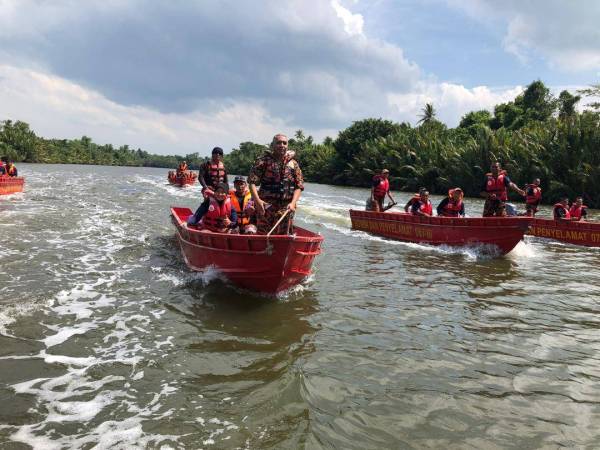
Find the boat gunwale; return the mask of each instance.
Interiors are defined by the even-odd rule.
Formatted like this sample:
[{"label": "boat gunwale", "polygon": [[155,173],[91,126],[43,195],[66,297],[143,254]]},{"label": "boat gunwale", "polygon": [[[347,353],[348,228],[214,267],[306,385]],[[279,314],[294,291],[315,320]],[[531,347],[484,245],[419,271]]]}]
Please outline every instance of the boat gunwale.
[{"label": "boat gunwale", "polygon": [[[191,208],[171,207],[171,214],[177,221],[179,228],[183,229],[192,234],[198,234],[204,236],[210,236],[217,237],[229,240],[244,240],[261,242],[278,241],[284,241],[306,243],[320,243],[325,239],[321,234],[313,232],[304,228],[296,226],[295,228],[302,230],[302,232],[310,234],[312,236],[305,236],[296,234],[292,235],[255,235],[235,234],[215,233],[205,230],[200,230],[189,228],[186,222],[184,222],[178,214],[176,210],[187,210],[191,212]],[[215,247],[206,247],[212,249]]]},{"label": "boat gunwale", "polygon": [[[391,213],[356,210],[350,209],[350,216],[351,220],[357,218],[374,221],[401,223],[416,225],[423,225],[429,227],[440,227],[445,228],[449,227],[457,228],[480,229],[499,228],[505,229],[510,228],[521,229],[533,225],[533,218],[524,216],[520,217],[453,217],[437,216],[433,217],[417,216],[406,213],[396,212]],[[508,220],[512,223],[501,223]],[[434,220],[441,223],[431,223]]]}]

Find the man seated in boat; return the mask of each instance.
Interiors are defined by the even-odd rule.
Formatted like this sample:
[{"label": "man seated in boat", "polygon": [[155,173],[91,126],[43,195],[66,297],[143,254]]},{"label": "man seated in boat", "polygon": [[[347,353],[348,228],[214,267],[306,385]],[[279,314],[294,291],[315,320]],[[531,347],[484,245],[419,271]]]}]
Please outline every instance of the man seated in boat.
[{"label": "man seated in boat", "polygon": [[0,175],[6,175],[10,177],[16,177],[18,176],[18,172],[16,167],[12,161],[9,161],[4,167],[0,168]]},{"label": "man seated in boat", "polygon": [[411,210],[412,206],[415,202],[420,200],[420,196],[421,192],[427,191],[427,188],[423,187],[421,187],[418,192],[413,195],[408,201],[404,207],[404,211],[408,214]]},{"label": "man seated in boat", "polygon": [[559,202],[554,205],[553,210],[553,218],[556,220],[571,220],[571,217],[569,209],[569,201],[567,196],[561,197]]},{"label": "man seated in boat", "polygon": [[182,161],[178,166],[176,173],[177,177],[180,177],[185,175],[188,169],[188,166],[186,161]]},{"label": "man seated in boat", "polygon": [[576,199],[569,210],[571,220],[578,221],[583,221],[587,219],[587,207],[583,203],[583,198],[580,196],[575,198]]},{"label": "man seated in boat", "polygon": [[252,223],[255,219],[253,200],[246,181],[243,176],[236,176],[234,180],[234,189],[229,192],[230,201],[237,214],[237,221],[239,232],[243,234],[256,234],[256,225]]},{"label": "man seated in boat", "polygon": [[429,191],[422,191],[418,200],[414,202],[411,208],[411,214],[415,215],[426,216],[432,216],[432,205],[429,199]]},{"label": "man seated in boat", "polygon": [[199,181],[202,186],[202,193],[205,198],[210,196],[213,194],[214,190],[219,183],[228,183],[227,173],[223,161],[223,150],[219,147],[215,147],[212,151],[210,160],[201,165],[199,173]]},{"label": "man seated in boat", "polygon": [[395,204],[394,200],[390,193],[389,176],[389,169],[383,169],[379,174],[374,176],[372,180],[371,196],[370,198],[373,211],[380,212],[384,212],[384,201],[387,194],[391,202]]},{"label": "man seated in boat", "polygon": [[437,212],[438,216],[453,217],[465,217],[465,210],[463,201],[464,193],[460,187],[457,187],[448,191],[448,196],[441,201],[437,207]]},{"label": "man seated in boat", "polygon": [[525,216],[533,217],[538,210],[538,207],[541,201],[542,195],[542,191],[540,187],[541,182],[539,178],[535,178],[532,183],[525,186],[525,193],[526,209]]},{"label": "man seated in boat", "polygon": [[237,227],[237,214],[231,203],[228,193],[229,192],[228,185],[224,183],[219,183],[215,189],[213,195],[206,198],[194,214],[188,218],[187,224],[191,226],[196,226],[200,229],[206,230],[218,233],[229,233]]},{"label": "man seated in boat", "polygon": [[494,162],[491,166],[491,173],[486,174],[483,186],[480,195],[486,199],[484,204],[483,217],[488,217],[493,216],[502,217],[506,216],[506,208],[505,204],[508,199],[508,187],[525,197],[525,192],[519,188],[516,184],[511,181],[506,172],[502,170],[499,162]]},{"label": "man seated in boat", "polygon": [[273,229],[273,234],[280,235],[293,233],[293,217],[304,186],[303,175],[298,163],[289,153],[287,136],[283,134],[278,134],[273,137],[269,150],[264,155],[257,159],[250,171],[248,178],[248,183],[254,202],[254,207],[256,211],[257,228],[259,234],[266,234]]}]

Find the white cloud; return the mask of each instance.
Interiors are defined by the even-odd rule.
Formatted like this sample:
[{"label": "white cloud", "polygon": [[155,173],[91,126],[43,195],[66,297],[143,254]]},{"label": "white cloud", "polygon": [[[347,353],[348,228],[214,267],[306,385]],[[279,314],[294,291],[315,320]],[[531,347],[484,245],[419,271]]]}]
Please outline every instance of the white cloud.
[{"label": "white cloud", "polygon": [[575,72],[582,71],[597,71],[600,67],[600,2],[593,0],[566,1],[562,0],[535,0],[531,1],[507,0],[500,2],[493,0],[447,0],[450,5],[460,9],[472,17],[485,23],[491,27],[496,26],[500,22],[505,24],[504,48],[523,62],[529,62],[534,56],[546,59],[552,67],[557,67],[565,71]]},{"label": "white cloud", "polygon": [[71,0],[50,2],[0,0],[0,117],[29,122],[37,133],[46,137],[79,137],[84,134],[101,143],[125,144],[158,153],[207,153],[215,144],[229,149],[244,141],[268,142],[273,134],[301,129],[319,140],[350,125],[352,121],[374,116],[414,123],[425,102],[433,102],[441,120],[455,126],[463,114],[473,109],[492,108],[496,103],[513,99],[520,87],[495,90],[484,86],[471,88],[424,78],[418,66],[407,60],[401,47],[365,35],[363,17],[337,0],[325,2],[318,0],[266,0],[259,5],[249,0],[227,0],[187,3],[91,0],[82,4]]},{"label": "white cloud", "polygon": [[339,0],[331,0],[331,4],[335,11],[338,17],[343,20],[344,26],[344,30],[350,35],[362,35],[363,33],[364,20],[361,14],[354,14],[349,10],[340,4]]},{"label": "white cloud", "polygon": [[214,115],[197,112],[186,114],[166,114],[148,108],[124,106],[107,99],[99,93],[58,77],[31,70],[0,64],[0,117],[27,121],[38,135],[46,137],[75,138],[85,135],[92,137],[97,143],[128,144],[134,148],[140,147],[151,152],[166,154],[183,154],[197,151],[207,155],[214,146],[219,145],[225,148],[231,148],[244,141],[268,142],[276,130],[288,130],[282,120],[272,117],[260,105],[251,103],[233,102]]},{"label": "white cloud", "polygon": [[391,94],[388,98],[389,103],[395,106],[401,116],[409,117],[408,121],[413,123],[417,121],[422,109],[426,103],[432,103],[437,112],[437,118],[450,126],[456,126],[464,114],[471,111],[486,109],[493,113],[493,108],[496,104],[512,100],[524,90],[521,86],[493,90],[485,86],[480,86],[472,88],[467,88],[461,85],[448,83],[421,83],[419,89],[412,93],[399,95]]}]

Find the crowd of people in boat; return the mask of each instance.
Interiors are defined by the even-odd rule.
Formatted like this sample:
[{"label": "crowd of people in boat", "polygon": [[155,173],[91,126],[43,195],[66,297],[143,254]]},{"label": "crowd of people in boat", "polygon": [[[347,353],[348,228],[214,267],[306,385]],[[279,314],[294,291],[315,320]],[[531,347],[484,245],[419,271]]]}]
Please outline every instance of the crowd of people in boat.
[{"label": "crowd of people in boat", "polygon": [[187,226],[219,233],[264,234],[293,234],[293,216],[304,185],[302,172],[293,152],[288,150],[288,137],[282,134],[276,134],[273,139],[268,151],[255,162],[246,179],[242,176],[236,176],[233,183],[235,189],[229,190],[228,175],[223,160],[223,150],[217,146],[212,150],[211,159],[201,166],[198,179],[202,187],[203,200],[195,213],[187,219]]},{"label": "crowd of people in boat", "polygon": [[0,176],[17,177],[18,175],[18,171],[16,167],[13,162],[9,160],[5,157],[1,157],[3,158],[0,158]]},{"label": "crowd of people in boat", "polygon": [[[512,190],[524,197],[526,210],[520,215],[534,217],[542,198],[541,182],[538,177],[522,189],[510,180],[506,171],[502,169],[499,162],[493,162],[490,168],[490,172],[485,175],[481,190],[481,196],[485,198],[482,217],[501,217],[518,215],[515,207],[508,202],[508,189]],[[373,177],[370,197],[367,201],[366,209],[369,211],[384,212],[397,204],[390,193],[389,170],[384,168],[380,173]],[[577,197],[571,206],[568,197],[564,196],[553,208],[553,217],[557,220],[585,220],[587,216],[587,208],[583,203],[583,197]],[[438,216],[453,217],[465,217],[464,192],[459,186],[449,190],[448,195],[437,206],[436,211]],[[429,198],[429,193],[426,188],[422,188],[404,205],[404,211],[413,215],[428,216],[433,216],[433,206]],[[384,207],[386,196],[391,202]]]}]

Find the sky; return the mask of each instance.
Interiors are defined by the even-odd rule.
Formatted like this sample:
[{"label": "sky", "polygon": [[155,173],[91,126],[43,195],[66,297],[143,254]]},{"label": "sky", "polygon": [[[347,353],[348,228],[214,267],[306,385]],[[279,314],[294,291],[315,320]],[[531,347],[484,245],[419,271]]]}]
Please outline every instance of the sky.
[{"label": "sky", "polygon": [[556,93],[565,88],[572,90],[600,81],[600,0],[313,0],[55,0],[0,0],[0,120],[24,120],[39,136],[61,138],[90,137],[99,144],[127,145],[160,154],[208,153],[217,145],[228,151],[246,141],[268,143],[277,132],[292,135],[299,128],[319,142],[327,136],[333,137],[357,120],[374,117],[415,124],[424,105],[432,102],[441,121],[455,127],[465,113],[514,99],[532,81],[540,79]]}]

